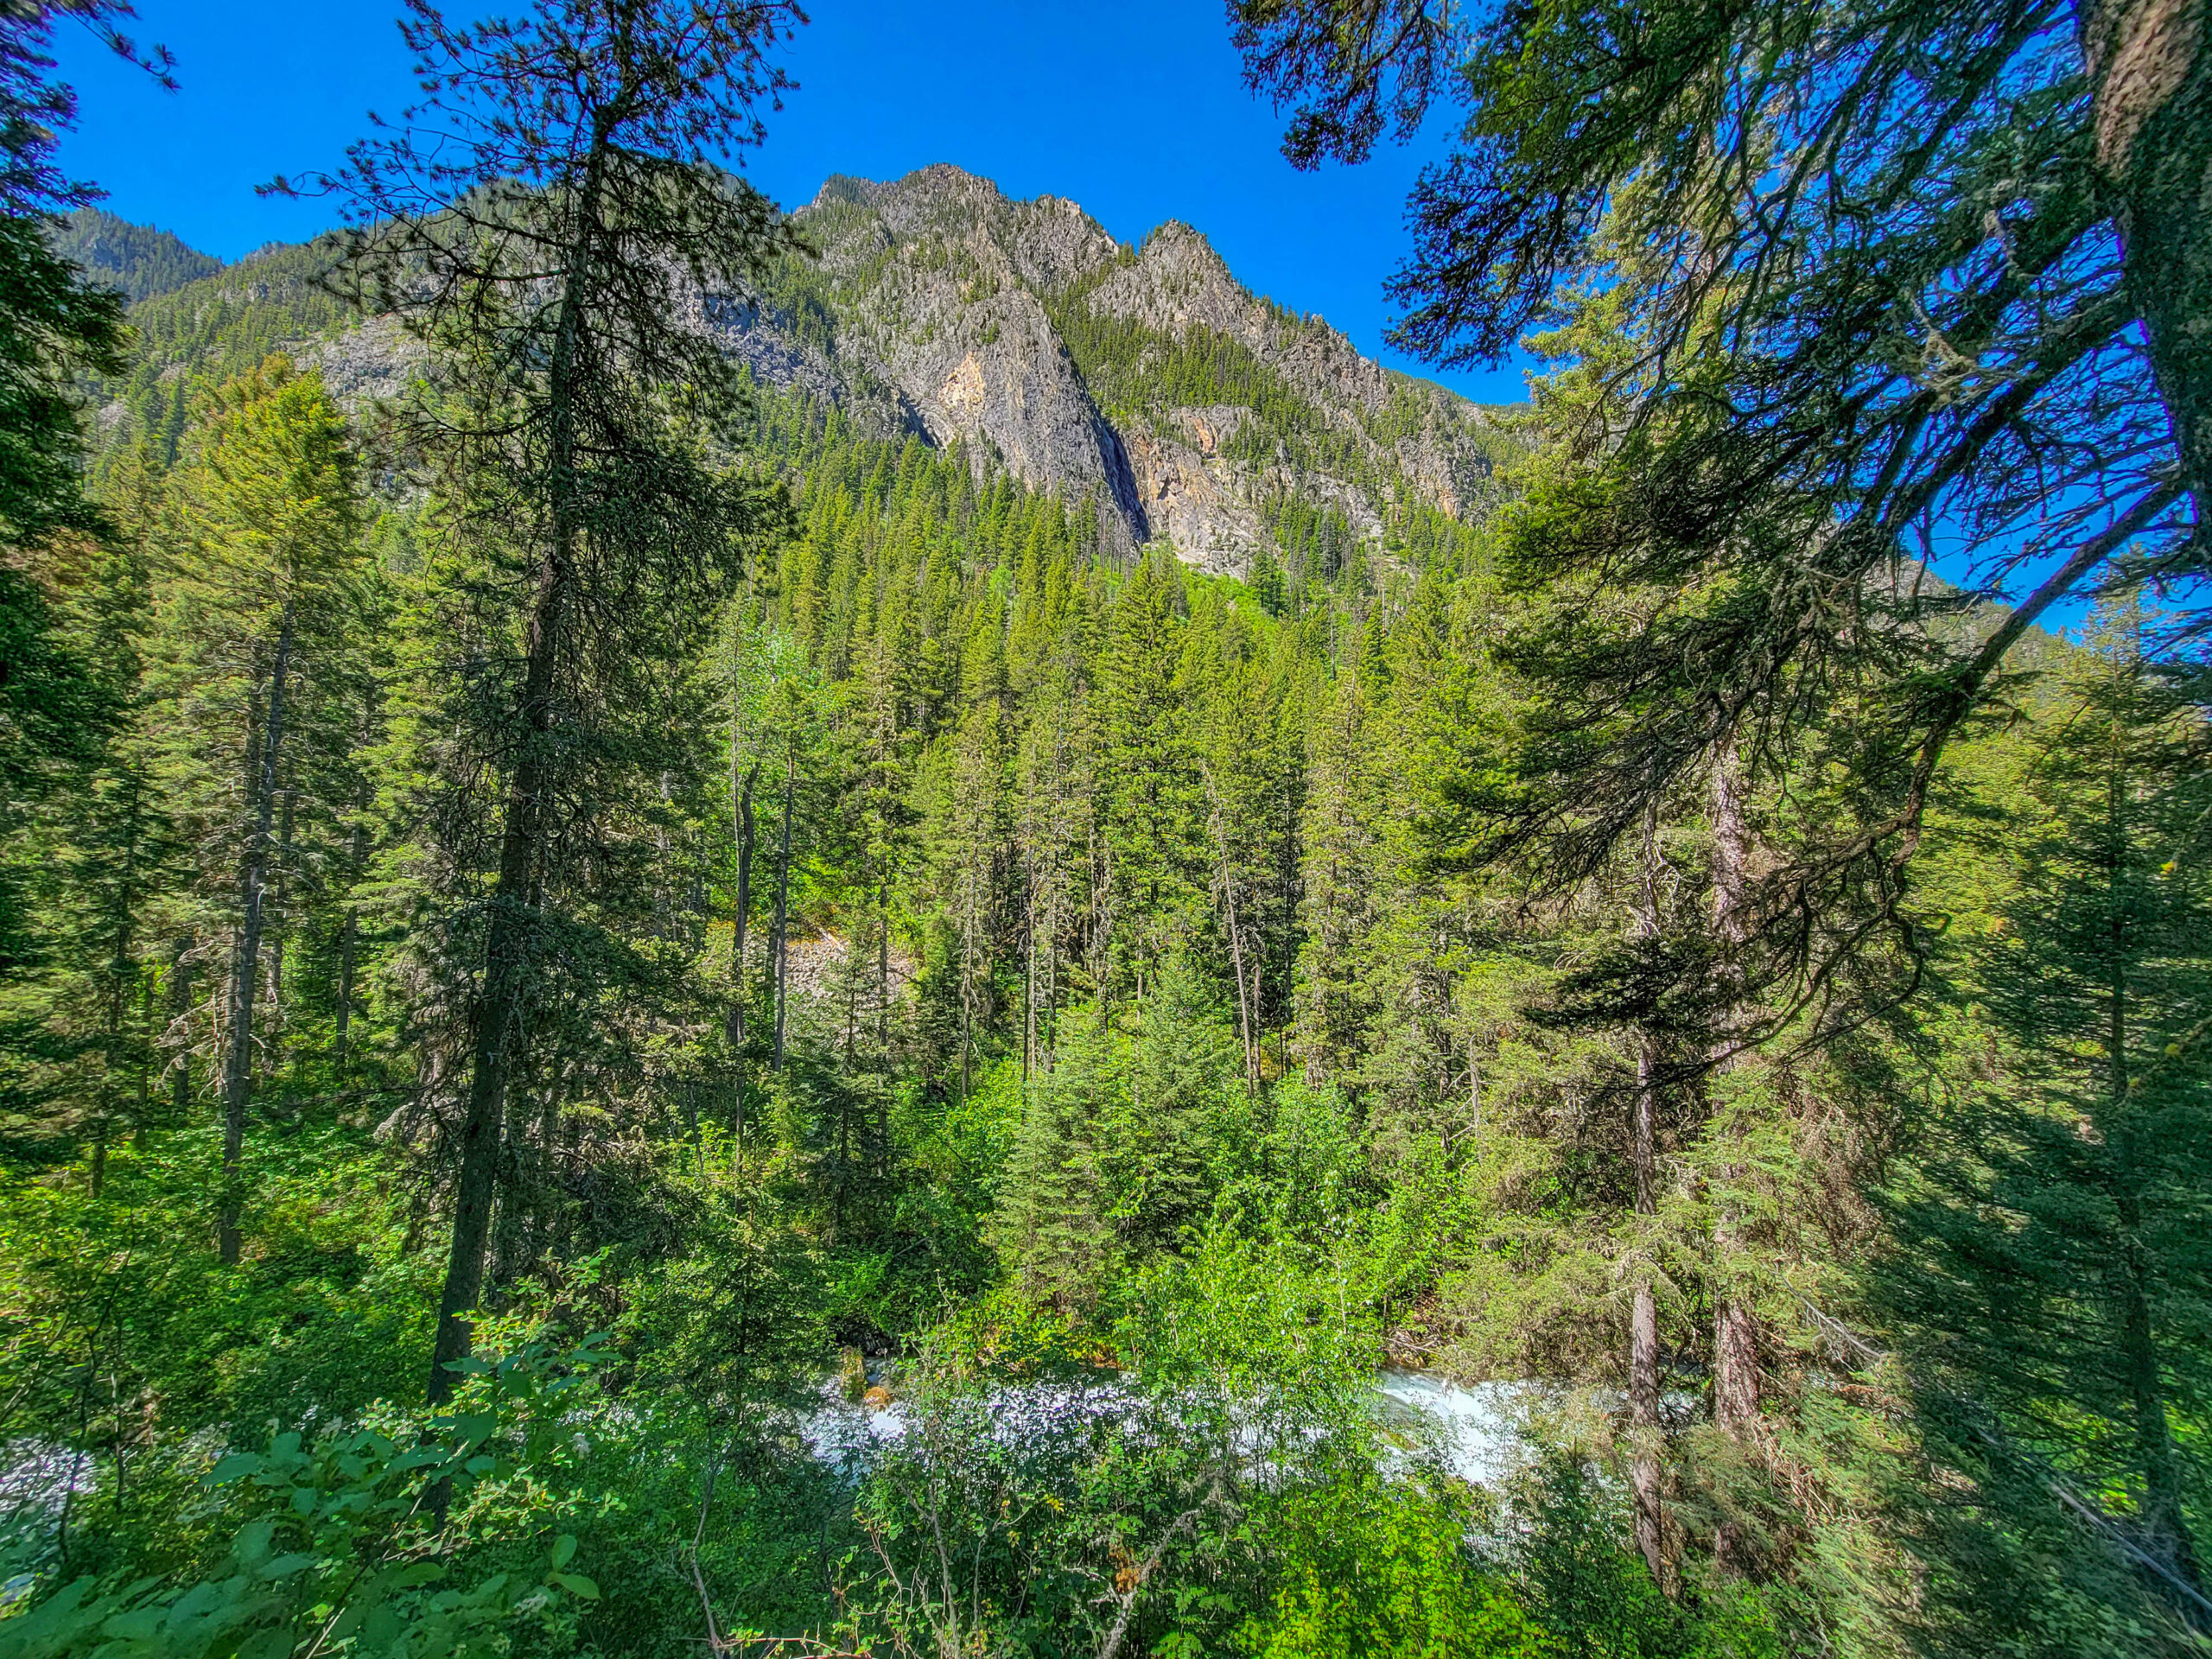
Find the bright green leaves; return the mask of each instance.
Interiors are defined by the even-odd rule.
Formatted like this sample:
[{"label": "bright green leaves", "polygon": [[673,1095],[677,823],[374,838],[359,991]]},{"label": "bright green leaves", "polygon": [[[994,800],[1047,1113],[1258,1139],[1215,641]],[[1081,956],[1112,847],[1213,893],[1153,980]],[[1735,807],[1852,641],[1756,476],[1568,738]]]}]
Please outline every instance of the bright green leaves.
[{"label": "bright green leaves", "polygon": [[563,1440],[565,1416],[607,1354],[598,1338],[565,1352],[538,1344],[472,1364],[460,1412],[321,1435],[281,1432],[262,1451],[225,1454],[205,1482],[232,1527],[227,1552],[214,1573],[184,1583],[148,1579],[116,1587],[80,1578],[0,1625],[0,1655],[8,1659],[287,1659],[303,1652],[342,1652],[369,1659],[471,1659],[505,1654],[517,1626],[557,1615],[562,1600],[598,1601],[596,1583],[569,1569],[579,1547],[573,1533],[559,1533],[524,1571],[488,1566],[467,1553],[471,1493],[512,1483],[522,1492],[553,1471],[547,1453]]}]

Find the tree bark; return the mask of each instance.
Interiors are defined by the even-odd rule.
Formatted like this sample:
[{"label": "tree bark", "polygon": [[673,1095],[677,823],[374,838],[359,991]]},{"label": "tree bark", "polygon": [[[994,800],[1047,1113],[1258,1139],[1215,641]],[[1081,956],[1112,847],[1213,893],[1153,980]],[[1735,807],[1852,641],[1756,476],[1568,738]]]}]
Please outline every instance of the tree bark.
[{"label": "tree bark", "polygon": [[191,996],[194,970],[189,957],[196,942],[193,935],[186,932],[175,940],[172,962],[170,993],[170,1026],[178,1036],[171,1085],[171,1109],[175,1123],[183,1123],[190,1107],[191,1088]]},{"label": "tree bark", "polygon": [[745,1039],[744,1003],[744,961],[751,901],[750,884],[755,829],[752,797],[760,768],[758,760],[741,775],[740,688],[732,677],[731,798],[735,841],[735,887],[733,904],[733,936],[729,966],[732,990],[724,1036],[734,1055],[741,1051]]},{"label": "tree bark", "polygon": [[286,691],[292,642],[293,611],[289,600],[281,613],[253,799],[254,824],[241,863],[241,921],[234,937],[228,1039],[224,1079],[225,1127],[218,1251],[223,1265],[236,1265],[240,1258],[243,1142],[251,1086],[252,1033],[278,760],[284,733]]},{"label": "tree bark", "polygon": [[2152,368],[2170,416],[2200,528],[2212,512],[2212,8],[2203,0],[2086,0],[2078,11],[2081,41],[2089,74],[2099,179],[2121,236],[2126,286],[2147,328]]},{"label": "tree bark", "polygon": [[[1719,1192],[1713,1225],[1713,1420],[1725,1434],[1740,1441],[1753,1437],[1762,1411],[1757,1314],[1744,1292],[1735,1267],[1744,1253],[1741,1211],[1732,1191],[1747,1173],[1742,1162],[1726,1156],[1713,1172]],[[1709,783],[1713,925],[1720,954],[1721,1001],[1712,1074],[1719,1077],[1736,1066],[1740,1024],[1737,1005],[1742,974],[1736,957],[1748,938],[1745,893],[1749,848],[1737,753],[1732,740],[1723,743],[1713,760]],[[1724,1522],[1716,1538],[1716,1556],[1724,1567],[1742,1568],[1745,1542],[1738,1529]],[[1733,1130],[1724,1123],[1720,1131],[1724,1142],[1732,1141]]]},{"label": "tree bark", "polygon": [[547,385],[549,491],[552,520],[536,575],[526,639],[525,672],[518,713],[524,731],[505,799],[499,867],[488,916],[485,975],[475,1016],[468,1103],[460,1135],[454,1225],[426,1398],[434,1406],[449,1398],[457,1380],[450,1366],[468,1355],[472,1338],[466,1317],[480,1296],[510,1065],[537,925],[532,911],[545,793],[550,785],[548,747],[561,633],[578,534],[575,394],[584,281],[590,263],[609,145],[603,120],[587,160],[577,212],[577,238],[569,253]]},{"label": "tree bark", "polygon": [[[1649,1258],[1652,1217],[1656,1217],[1657,1182],[1656,1121],[1659,1084],[1657,1046],[1649,1029],[1637,1033],[1637,1077],[1629,1134],[1634,1213],[1641,1219],[1637,1272],[1631,1294],[1628,1372],[1628,1402],[1631,1445],[1630,1479],[1636,1542],[1656,1582],[1671,1593],[1671,1569],[1665,1548],[1658,1346],[1654,1264]],[[1649,939],[1658,934],[1658,856],[1656,808],[1646,809],[1631,926],[1636,938]]]},{"label": "tree bark", "polygon": [[788,900],[793,801],[795,785],[795,752],[787,742],[787,770],[781,821],[777,892],[772,922],[772,944],[774,1014],[772,1068],[780,1071],[785,1062],[788,967]]},{"label": "tree bark", "polygon": [[2164,1367],[2152,1314],[2149,1267],[2143,1244],[2143,1195],[2129,1049],[2130,958],[2133,949],[2122,883],[2127,860],[2129,772],[2125,726],[2115,718],[2107,807],[2108,909],[2107,952],[2107,1138],[2116,1154],[2115,1209],[2120,1236],[2117,1268],[2120,1358],[2135,1428],[2136,1460],[2144,1479],[2142,1521],[2146,1544],[2193,1587],[2202,1588],[2202,1581],[2183,1507],[2183,1481],[2168,1408]]},{"label": "tree bark", "polygon": [[[1233,975],[1236,984],[1238,1020],[1249,1094],[1257,1095],[1258,1072],[1253,1006],[1245,976],[1242,936],[1236,916],[1234,884],[1220,803],[1217,798],[1211,804],[1211,826],[1216,844]],[[1205,779],[1209,795],[1214,793],[1210,772]]]},{"label": "tree bark", "polygon": [[341,1079],[348,1061],[351,1012],[353,997],[358,942],[358,909],[348,904],[341,930],[338,988],[334,1046],[334,1065]]},{"label": "tree bark", "polygon": [[735,889],[733,904],[733,935],[730,963],[731,990],[724,1036],[737,1072],[732,1132],[741,1141],[744,1134],[745,1089],[743,1058],[747,1034],[745,1022],[745,957],[751,904],[751,875],[755,839],[755,821],[752,798],[760,769],[757,760],[741,782],[736,774],[735,742],[733,746],[734,810],[737,840]]},{"label": "tree bark", "polygon": [[283,790],[283,805],[275,847],[275,882],[274,930],[269,950],[268,995],[272,1024],[269,1050],[271,1067],[282,1067],[285,1053],[284,965],[290,931],[291,879],[297,789],[296,779]]}]

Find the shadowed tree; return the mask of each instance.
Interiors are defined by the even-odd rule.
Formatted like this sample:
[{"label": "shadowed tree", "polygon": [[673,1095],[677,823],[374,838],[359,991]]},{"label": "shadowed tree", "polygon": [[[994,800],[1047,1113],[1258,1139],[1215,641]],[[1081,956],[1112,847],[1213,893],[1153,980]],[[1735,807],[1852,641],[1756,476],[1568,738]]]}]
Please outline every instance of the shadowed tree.
[{"label": "shadowed tree", "polygon": [[118,368],[124,339],[122,296],[90,281],[48,244],[64,215],[98,199],[99,189],[63,175],[55,162],[58,134],[74,125],[78,105],[73,89],[52,79],[51,36],[57,22],[77,22],[170,87],[167,52],[141,53],[117,25],[132,16],[130,6],[98,0],[19,0],[0,10],[0,800],[9,804],[0,823],[0,982],[25,971],[39,952],[22,892],[30,852],[17,834],[60,777],[93,760],[116,712],[95,671],[70,646],[40,570],[45,543],[57,529],[92,530],[97,521],[82,493],[79,377]]},{"label": "shadowed tree", "polygon": [[[1525,330],[1617,304],[1624,348],[1601,354],[1602,389],[1552,431],[1575,461],[1538,481],[1505,535],[1508,567],[1604,613],[1605,627],[1544,629],[1511,643],[1541,705],[1510,797],[1490,803],[1497,849],[1542,851],[1545,874],[1562,892],[1605,868],[1656,801],[1692,790],[1731,751],[1753,791],[1802,758],[1808,729],[1852,702],[1855,809],[1752,880],[1742,914],[1765,979],[1788,989],[1740,1029],[1750,1039],[1830,994],[1844,964],[1902,912],[1905,876],[1946,745],[2001,688],[2009,649],[2054,604],[2112,587],[2202,573],[2202,516],[2211,484],[2212,261],[2203,182],[2212,162],[2212,43],[2192,8],[2170,3],[1751,3],[1468,9],[1446,0],[1240,0],[1230,7],[1251,86],[1295,109],[1285,149],[1295,164],[1361,160],[1387,131],[1407,137],[1446,92],[1467,107],[1457,148],[1413,192],[1414,254],[1396,280],[1398,344],[1447,364],[1498,359]],[[1979,594],[2018,598],[1994,630],[1941,629],[1942,618]],[[1942,545],[1971,592],[1923,582],[1922,561]],[[1742,963],[1746,1003],[1763,976]]]},{"label": "shadowed tree", "polygon": [[763,133],[756,108],[788,84],[766,55],[803,14],[789,3],[717,6],[701,0],[560,0],[515,18],[458,28],[423,0],[411,0],[402,33],[416,57],[425,101],[351,150],[345,168],[311,185],[338,195],[353,222],[340,279],[366,311],[392,314],[435,352],[440,383],[400,413],[400,437],[431,461],[457,531],[510,550],[519,638],[488,744],[506,775],[461,1127],[454,1229],[429,1393],[443,1400],[470,1340],[465,1317],[480,1299],[507,1090],[549,918],[548,849],[560,836],[563,770],[576,750],[578,711],[634,657],[677,653],[734,580],[747,540],[782,524],[783,493],[717,466],[694,429],[739,404],[737,379],[709,323],[707,285],[743,277],[791,240],[770,201],[712,164]]}]

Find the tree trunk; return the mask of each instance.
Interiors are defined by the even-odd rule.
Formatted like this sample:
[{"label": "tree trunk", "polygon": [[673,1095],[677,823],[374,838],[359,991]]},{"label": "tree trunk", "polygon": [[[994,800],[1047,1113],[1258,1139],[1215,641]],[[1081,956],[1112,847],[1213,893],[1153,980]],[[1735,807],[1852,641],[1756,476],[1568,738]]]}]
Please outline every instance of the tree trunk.
[{"label": "tree trunk", "polygon": [[342,925],[340,948],[339,980],[334,1046],[334,1065],[341,1079],[347,1065],[352,1006],[353,998],[358,943],[358,908],[349,904]]},{"label": "tree trunk", "polygon": [[188,932],[175,940],[171,971],[170,1000],[171,1029],[179,1033],[171,1085],[171,1107],[175,1123],[182,1124],[189,1110],[191,1093],[191,995],[194,971],[189,957],[197,941]]},{"label": "tree trunk", "polygon": [[2126,728],[2115,718],[2107,810],[2108,883],[2107,1020],[2108,1140],[2116,1154],[2115,1207],[2120,1237],[2116,1266],[2121,1363],[2135,1427],[2136,1460],[2143,1478],[2142,1526],[2148,1546],[2192,1586],[2202,1587],[2202,1578],[2183,1507],[2183,1483],[2167,1403],[2164,1367],[2152,1315],[2148,1268],[2142,1243],[2143,1205],[2129,1049],[2129,960],[2133,948],[2122,882],[2128,858],[2126,811],[2128,780]]},{"label": "tree trunk", "polygon": [[269,1052],[271,1067],[282,1066],[285,1052],[284,964],[289,943],[296,790],[296,781],[283,791],[283,801],[275,848],[275,885],[274,927],[269,951],[268,993],[272,1026]]},{"label": "tree trunk", "polygon": [[725,1040],[737,1071],[732,1132],[741,1141],[744,1132],[745,1087],[743,1057],[747,1037],[745,1023],[745,955],[752,898],[750,889],[755,834],[753,792],[760,769],[757,760],[741,781],[737,773],[737,750],[734,725],[732,773],[734,819],[736,835],[736,877],[733,906],[733,934],[730,963],[730,1001],[726,1019]]},{"label": "tree trunk", "polygon": [[1036,1011],[1036,875],[1033,856],[1025,857],[1027,899],[1024,931],[1022,1067],[1021,1077],[1026,1086],[1030,1077],[1034,1062],[1038,1027]]},{"label": "tree trunk", "polygon": [[772,1068],[780,1071],[784,1065],[785,1046],[785,1020],[788,969],[788,899],[793,804],[795,784],[795,752],[787,742],[787,771],[781,821],[777,892],[772,924],[773,1000]]},{"label": "tree trunk", "polygon": [[2097,165],[2101,186],[2120,233],[2126,287],[2147,327],[2150,361],[2171,423],[2200,527],[2212,513],[2212,11],[2202,0],[2086,0],[2078,11],[2082,46],[2089,73]]},{"label": "tree trunk", "polygon": [[[1642,1219],[1630,1313],[1628,1373],[1628,1401],[1631,1446],[1630,1474],[1636,1542],[1656,1582],[1671,1594],[1672,1575],[1665,1548],[1658,1347],[1650,1220],[1656,1213],[1656,1120],[1659,1084],[1657,1046],[1649,1031],[1637,1033],[1637,1083],[1631,1106],[1629,1142],[1635,1214]],[[1658,856],[1656,808],[1646,809],[1631,926],[1637,938],[1653,938],[1658,932]]]},{"label": "tree trunk", "polygon": [[893,1066],[890,1039],[890,1012],[888,884],[887,869],[880,875],[877,886],[877,1027],[878,1057],[884,1075],[878,1101],[878,1173],[880,1177],[888,1175],[889,1144],[889,1103],[893,1090]]},{"label": "tree trunk", "polygon": [[292,639],[293,612],[289,601],[281,614],[252,804],[254,823],[241,864],[241,921],[234,937],[228,1043],[224,1077],[225,1129],[219,1232],[219,1256],[225,1266],[239,1261],[243,1140],[251,1095],[253,1011],[256,999],[276,778],[284,729],[286,691]]},{"label": "tree trunk", "polygon": [[528,979],[536,918],[532,915],[544,794],[550,785],[548,749],[560,638],[578,532],[574,397],[584,280],[588,273],[608,147],[606,131],[595,132],[577,207],[578,238],[569,252],[548,380],[548,467],[552,524],[539,560],[527,628],[525,671],[518,709],[523,736],[506,795],[499,866],[488,916],[484,980],[475,1014],[468,1103],[461,1132],[453,1231],[426,1398],[434,1406],[448,1399],[458,1379],[449,1367],[469,1353],[472,1334],[466,1318],[480,1296],[512,1052]]},{"label": "tree trunk", "polygon": [[754,817],[751,797],[760,769],[758,760],[741,776],[740,691],[733,676],[730,786],[735,844],[735,887],[733,904],[733,936],[729,966],[732,990],[724,1036],[734,1055],[741,1051],[745,1039],[744,1001],[744,961],[751,900],[750,884],[754,839]]},{"label": "tree trunk", "polygon": [[[1713,1419],[1723,1433],[1739,1441],[1753,1435],[1761,1414],[1758,1317],[1743,1289],[1736,1266],[1744,1253],[1741,1212],[1732,1189],[1747,1173],[1744,1164],[1726,1157],[1713,1173],[1719,1191],[1713,1219]],[[1732,740],[1719,748],[1711,770],[1709,804],[1713,874],[1713,927],[1720,954],[1723,997],[1713,1058],[1715,1077],[1735,1068],[1740,1025],[1736,1002],[1742,976],[1737,957],[1749,934],[1745,910],[1748,846],[1737,753]],[[1716,1539],[1716,1557],[1725,1567],[1743,1567],[1745,1544],[1738,1529],[1724,1522]],[[1723,1124],[1723,1139],[1732,1139],[1733,1130]]]},{"label": "tree trunk", "polygon": [[[1258,1081],[1254,1010],[1245,976],[1242,938],[1236,911],[1234,884],[1219,801],[1214,800],[1211,815],[1211,827],[1216,843],[1234,979],[1236,985],[1240,1040],[1243,1053],[1248,1093],[1256,1096]],[[1205,777],[1209,795],[1213,793],[1210,772]]]}]

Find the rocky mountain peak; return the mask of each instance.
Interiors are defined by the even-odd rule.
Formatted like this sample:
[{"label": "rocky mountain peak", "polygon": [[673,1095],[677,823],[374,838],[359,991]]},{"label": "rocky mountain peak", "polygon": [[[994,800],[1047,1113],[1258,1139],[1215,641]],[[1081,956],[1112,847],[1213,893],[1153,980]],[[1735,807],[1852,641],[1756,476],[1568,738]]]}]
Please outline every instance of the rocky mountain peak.
[{"label": "rocky mountain peak", "polygon": [[1165,539],[1185,559],[1213,569],[1243,569],[1291,501],[1334,517],[1348,537],[1380,539],[1389,522],[1417,506],[1459,518],[1481,497],[1494,436],[1479,411],[1451,394],[1382,370],[1331,327],[1251,294],[1198,228],[1171,219],[1131,249],[1065,198],[1009,199],[994,182],[941,162],[887,182],[833,177],[798,217],[822,257],[789,264],[775,286],[780,303],[751,308],[735,342],[766,379],[801,388],[937,444],[961,443],[979,467],[1002,463],[1033,486],[1096,500],[1109,538],[1132,546]]},{"label": "rocky mountain peak", "polygon": [[[1198,228],[1169,220],[1134,246],[1123,244],[1070,199],[1012,199],[990,181],[943,163],[887,181],[833,175],[796,216],[812,253],[785,257],[746,292],[690,298],[761,383],[842,410],[861,430],[960,449],[980,472],[1002,467],[1030,486],[1093,505],[1109,545],[1169,544],[1183,559],[1214,570],[1243,571],[1262,549],[1327,544],[1324,565],[1362,541],[1386,552],[1394,536],[1424,535],[1419,515],[1465,521],[1482,508],[1497,434],[1482,410],[1440,389],[1382,369],[1326,325],[1251,293]],[[190,285],[178,316],[207,286],[208,304],[284,312],[253,325],[260,340],[287,340],[296,356],[321,365],[344,396],[392,391],[406,373],[409,346],[386,322],[344,326],[315,310],[308,251],[295,248]]]}]

